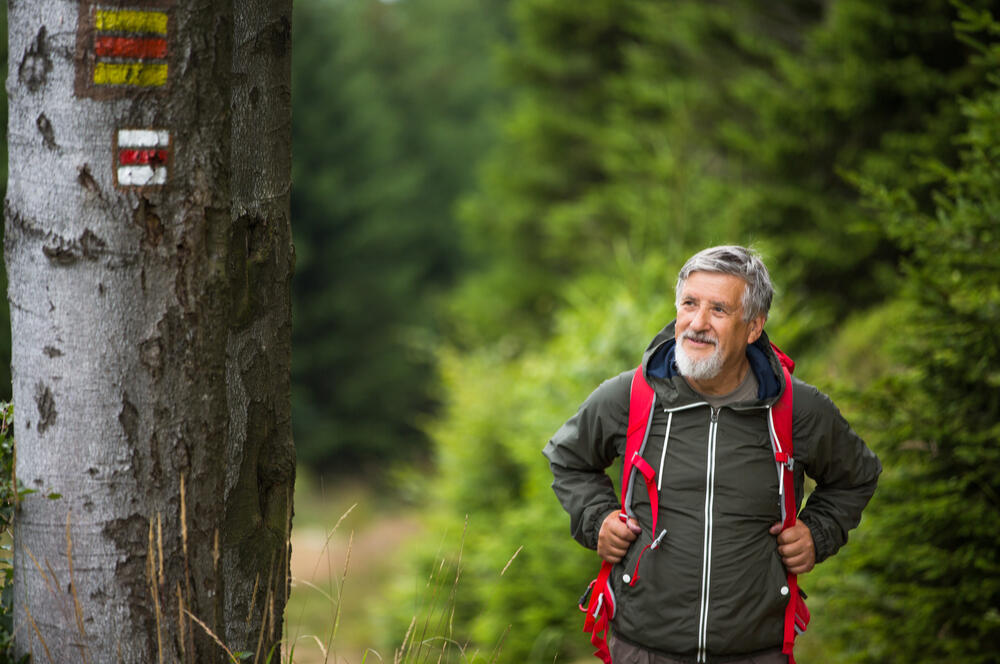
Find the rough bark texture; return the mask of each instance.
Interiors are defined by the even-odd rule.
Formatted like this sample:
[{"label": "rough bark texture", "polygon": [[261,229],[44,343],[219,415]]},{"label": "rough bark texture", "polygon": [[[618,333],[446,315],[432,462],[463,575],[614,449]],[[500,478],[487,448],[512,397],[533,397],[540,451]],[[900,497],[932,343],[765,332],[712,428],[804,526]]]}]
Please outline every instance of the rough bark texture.
[{"label": "rough bark texture", "polygon": [[[69,1],[65,0],[9,0],[10,171],[5,213],[19,478],[32,488],[63,494],[57,501],[30,495],[21,506],[15,525],[15,625],[18,649],[42,662],[226,662],[225,652],[206,632],[211,629],[232,651],[260,652],[260,662],[278,638],[287,589],[288,548],[294,468],[289,401],[291,239],[289,225],[289,124],[290,0]],[[81,63],[80,28],[88,10],[154,9],[169,14],[167,80],[160,86],[118,86],[87,96],[78,87]],[[117,169],[121,128],[169,131],[168,176],[163,186],[128,187]],[[89,69],[82,80],[98,80]]]}]

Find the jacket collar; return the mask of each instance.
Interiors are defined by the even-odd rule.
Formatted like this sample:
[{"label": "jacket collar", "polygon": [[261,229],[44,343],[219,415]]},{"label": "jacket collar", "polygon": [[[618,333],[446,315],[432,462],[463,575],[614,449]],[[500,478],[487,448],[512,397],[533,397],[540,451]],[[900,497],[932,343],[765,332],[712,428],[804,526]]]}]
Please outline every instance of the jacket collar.
[{"label": "jacket collar", "polygon": [[[674,359],[676,342],[674,337],[676,321],[672,321],[657,334],[647,347],[643,357],[644,376],[660,398],[671,404],[682,404],[690,400],[701,400],[698,395],[679,374]],[[762,332],[759,338],[747,348],[747,357],[758,383],[758,401],[770,401],[776,399],[782,391],[784,378],[779,359],[772,349],[766,332]]]}]

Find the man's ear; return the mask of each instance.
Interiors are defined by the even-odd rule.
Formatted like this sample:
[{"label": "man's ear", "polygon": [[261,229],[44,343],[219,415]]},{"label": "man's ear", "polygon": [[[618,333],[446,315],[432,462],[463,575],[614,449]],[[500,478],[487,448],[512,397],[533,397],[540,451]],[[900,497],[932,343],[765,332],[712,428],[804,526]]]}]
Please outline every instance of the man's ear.
[{"label": "man's ear", "polygon": [[765,321],[765,316],[758,316],[749,322],[748,340],[747,341],[748,345],[753,344],[761,335]]}]

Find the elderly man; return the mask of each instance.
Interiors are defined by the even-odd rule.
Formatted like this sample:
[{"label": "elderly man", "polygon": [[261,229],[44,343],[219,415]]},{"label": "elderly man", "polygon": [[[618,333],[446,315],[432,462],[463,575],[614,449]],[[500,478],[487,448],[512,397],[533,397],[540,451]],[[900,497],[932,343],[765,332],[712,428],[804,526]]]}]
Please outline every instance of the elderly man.
[{"label": "elderly man", "polygon": [[[554,476],[553,489],[570,516],[572,535],[583,545],[596,550],[611,570],[607,581],[611,623],[610,658],[614,663],[735,662],[766,664],[790,661],[783,649],[792,576],[805,573],[843,546],[874,491],[881,465],[826,395],[796,378],[790,382],[763,329],[774,291],[766,268],[757,255],[744,247],[720,246],[700,251],[683,266],[676,285],[677,318],[655,337],[643,354],[641,370],[654,398],[639,463],[656,478],[643,491],[630,472],[622,506],[604,469],[625,452],[633,372],[629,370],[601,384],[544,448]],[[797,518],[784,523],[779,495],[784,484],[780,463],[778,473],[769,425],[770,410],[788,389],[792,390],[791,435],[794,451],[787,478],[794,478],[794,505],[801,504],[804,471],[817,485]]]}]

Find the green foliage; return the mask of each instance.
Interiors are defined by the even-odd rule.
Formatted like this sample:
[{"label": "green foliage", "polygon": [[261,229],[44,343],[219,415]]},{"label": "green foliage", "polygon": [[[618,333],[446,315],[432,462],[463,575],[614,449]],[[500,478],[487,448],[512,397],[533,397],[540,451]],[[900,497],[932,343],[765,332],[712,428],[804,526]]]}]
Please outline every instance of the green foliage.
[{"label": "green foliage", "polygon": [[[643,272],[635,268],[616,284],[595,281],[577,286],[568,297],[571,303],[555,320],[556,335],[544,348],[510,362],[499,347],[487,347],[474,354],[445,353],[442,359],[443,381],[452,396],[446,413],[431,429],[437,452],[437,473],[424,489],[430,495],[428,532],[453,534],[443,543],[428,540],[414,556],[417,568],[402,576],[408,580],[431,577],[444,551],[456,550],[458,533],[465,532],[459,587],[456,592],[448,637],[457,643],[470,642],[488,652],[504,633],[501,661],[546,662],[587,653],[589,644],[580,631],[580,614],[572,605],[600,566],[596,555],[573,544],[569,536],[569,520],[550,492],[551,477],[539,446],[567,417],[567,404],[579,404],[606,375],[609,364],[625,370],[637,363],[641,349],[672,308],[672,299],[660,298],[662,266]],[[450,613],[451,605],[429,607],[423,584],[404,601],[391,600],[396,614],[395,634],[403,634],[413,615],[434,625],[437,613]]]},{"label": "green foliage", "polygon": [[[865,529],[865,546],[847,571],[854,582],[834,595],[839,607],[866,622],[867,631],[841,629],[842,645],[858,662],[903,662],[936,661],[995,662],[1000,635],[1000,453],[995,444],[1000,434],[1000,336],[1000,167],[1000,78],[993,74],[990,88],[960,104],[968,125],[958,137],[962,160],[954,169],[940,162],[927,163],[921,172],[934,182],[934,213],[922,213],[912,191],[861,182],[890,234],[907,252],[899,299],[906,305],[889,346],[899,370],[867,392],[871,416],[883,430],[878,441],[888,468]],[[979,63],[995,72],[1000,64],[1000,24],[984,13],[964,9],[961,35],[979,50]]]},{"label": "green foliage", "polygon": [[503,30],[503,0],[469,3],[452,0],[415,0],[397,3],[368,0],[337,2],[306,0],[296,3],[292,93],[294,110],[292,211],[297,260],[294,284],[293,420],[300,461],[316,470],[349,472],[401,457],[416,458],[426,446],[415,421],[432,410],[431,391],[434,299],[462,267],[451,207],[456,196],[471,184],[471,161],[491,138],[484,109],[496,96],[489,51]]},{"label": "green foliage", "polygon": [[16,659],[13,654],[13,640],[14,636],[12,599],[13,587],[13,569],[10,554],[10,535],[17,502],[32,491],[23,487],[14,477],[13,403],[0,403],[0,552],[0,632],[0,664],[26,664],[29,660],[28,654]]},{"label": "green foliage", "polygon": [[[997,433],[995,360],[986,346],[994,340],[996,211],[967,205],[995,182],[972,183],[965,174],[972,153],[996,142],[984,96],[996,64],[965,30],[955,39],[953,21],[980,15],[937,0],[914,2],[656,2],[649,0],[578,3],[520,0],[514,4],[516,35],[503,60],[514,99],[498,147],[485,164],[479,190],[463,203],[463,227],[478,269],[449,300],[452,346],[441,352],[444,410],[429,427],[439,467],[428,487],[432,527],[458,532],[468,515],[461,575],[466,584],[447,613],[448,638],[488,648],[512,624],[503,646],[508,661],[550,661],[586,650],[574,601],[596,568],[596,557],[578,549],[568,536],[539,448],[599,381],[635,364],[648,338],[672,317],[672,284],[681,260],[710,243],[754,243],[765,253],[780,293],[768,327],[773,339],[799,358],[805,378],[821,385],[837,380],[861,389],[890,369],[900,374],[853,409],[859,429],[886,457],[885,485],[852,545],[809,580],[823,644],[811,650],[874,661],[923,661],[919,647],[899,649],[900,641],[941,638],[948,646],[922,648],[950,662],[956,633],[982,644],[995,643],[996,601],[988,582],[950,594],[951,617],[931,606],[946,593],[943,584],[925,597],[899,589],[921,577],[914,571],[896,583],[895,570],[924,556],[900,556],[932,521],[923,508],[955,520],[965,504],[955,498],[999,486],[986,441]],[[957,556],[941,569],[957,578],[959,565],[996,578],[996,505],[973,497],[973,516],[930,547]],[[893,216],[865,205],[878,192],[857,190],[856,182],[883,183]],[[938,465],[946,425],[955,439],[955,465]],[[929,339],[890,357],[878,355],[888,342],[903,339]],[[916,466],[902,441],[924,441],[933,453]],[[892,521],[881,509],[905,497],[918,506]],[[956,312],[937,319],[942,307],[913,294],[925,290],[944,298]],[[435,541],[422,548],[423,579],[437,559]],[[404,601],[399,635],[420,604]],[[891,586],[893,602],[877,606],[871,595]],[[982,116],[954,143],[966,120],[962,113]],[[930,331],[953,332],[948,344],[931,341]],[[925,271],[944,281],[914,286]],[[963,236],[957,228],[969,226],[977,213],[982,224]],[[861,596],[870,602],[866,612],[855,610]],[[892,435],[873,438],[890,421]]]},{"label": "green foliage", "polygon": [[555,0],[531,0],[516,3],[517,39],[504,55],[505,71],[516,96],[497,149],[486,163],[480,189],[463,207],[464,228],[478,270],[464,281],[451,301],[452,339],[465,349],[500,339],[523,348],[550,334],[552,317],[564,302],[564,284],[586,275],[612,277],[620,261],[640,262],[654,254],[675,262],[694,244],[709,241],[751,240],[736,225],[747,198],[730,180],[731,169],[694,130],[711,96],[704,72],[689,70],[687,56],[705,48],[719,10],[704,7],[703,3],[597,2],[569,4]]},{"label": "green foliage", "polygon": [[464,282],[453,304],[458,340],[467,346],[510,335],[529,345],[536,334],[547,334],[552,314],[561,306],[560,285],[577,275],[603,271],[608,247],[623,243],[637,259],[649,251],[673,251],[682,237],[684,247],[753,239],[765,243],[793,311],[807,311],[811,323],[785,344],[797,353],[849,313],[891,295],[891,277],[900,251],[859,202],[857,192],[841,174],[855,172],[900,184],[913,184],[913,159],[932,156],[953,164],[956,153],[949,140],[961,122],[955,95],[982,88],[985,70],[968,57],[972,50],[952,36],[955,11],[946,0],[881,3],[841,0],[824,9],[816,2],[762,3],[733,0],[721,3],[643,1],[587,3],[586,9],[552,0],[530,0],[515,4],[519,35],[504,61],[516,102],[504,127],[503,141],[487,163],[480,192],[466,201],[463,219],[481,272]]},{"label": "green foliage", "polygon": [[[733,40],[742,52],[743,74],[728,77],[717,103],[730,106],[708,134],[741,167],[742,183],[751,190],[742,227],[771,239],[772,264],[779,267],[786,286],[783,296],[794,311],[809,311],[814,323],[788,346],[796,353],[827,337],[829,328],[860,308],[874,305],[893,293],[893,270],[900,250],[869,211],[858,204],[858,193],[842,175],[848,171],[898,186],[910,186],[920,196],[919,177],[912,165],[916,160],[934,157],[953,164],[956,153],[950,139],[961,124],[956,95],[979,89],[984,84],[984,69],[969,57],[972,50],[953,37],[952,23],[957,13],[947,0],[872,3],[864,0],[840,0],[830,4],[816,22],[771,40],[760,39],[785,12],[763,17],[753,11],[735,12]],[[794,28],[787,19],[779,24]]]}]

